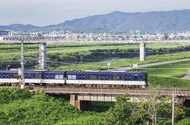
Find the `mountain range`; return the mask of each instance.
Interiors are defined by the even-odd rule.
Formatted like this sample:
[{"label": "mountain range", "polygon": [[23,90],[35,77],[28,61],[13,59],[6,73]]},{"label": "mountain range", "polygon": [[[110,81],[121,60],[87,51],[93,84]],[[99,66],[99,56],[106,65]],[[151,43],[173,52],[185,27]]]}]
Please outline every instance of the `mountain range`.
[{"label": "mountain range", "polygon": [[68,20],[64,22],[58,24],[46,26],[44,27],[40,27],[28,24],[29,25],[18,24],[14,24],[3,26],[0,25],[0,30],[5,30],[24,31],[47,31],[47,32],[59,30],[68,30],[74,32],[83,32],[87,33],[91,32],[96,33],[110,32],[119,33],[134,31],[138,30],[143,33],[146,32],[146,33],[150,33],[163,32],[161,33],[178,32],[189,31],[190,29],[190,10],[187,9],[185,10],[161,11],[145,12],[139,12],[133,13],[121,12],[117,11],[107,14],[90,16],[78,19]]}]

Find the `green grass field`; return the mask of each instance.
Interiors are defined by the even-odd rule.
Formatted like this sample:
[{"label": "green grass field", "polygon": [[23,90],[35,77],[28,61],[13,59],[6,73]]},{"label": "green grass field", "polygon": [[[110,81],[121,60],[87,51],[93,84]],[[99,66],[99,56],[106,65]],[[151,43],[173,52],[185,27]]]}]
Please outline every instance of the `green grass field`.
[{"label": "green grass field", "polygon": [[[127,67],[132,64],[145,64],[154,62],[158,62],[172,60],[187,58],[190,58],[190,44],[174,43],[176,44],[147,44],[146,46],[147,54],[146,61],[140,62],[139,59],[139,44],[96,44],[90,43],[92,44],[47,44],[47,61],[53,61],[50,66],[48,62],[47,64],[49,70],[65,71],[72,70],[107,70],[107,62],[111,63],[110,69],[123,67]],[[163,87],[172,87],[173,83],[178,84],[179,87],[189,87],[189,80],[180,79],[185,75],[190,67],[188,62],[180,63],[150,67],[141,70],[149,72],[149,83],[150,87],[160,86]],[[18,63],[20,60],[20,44],[0,44],[0,62],[6,61],[9,62],[14,61]],[[26,44],[28,45],[24,45],[24,54],[25,58],[30,66],[30,60],[38,61],[39,51],[39,46],[36,44],[32,45]],[[70,63],[68,61],[70,59],[75,61]],[[113,59],[117,57],[120,59]],[[4,64],[2,67],[4,68]],[[90,62],[87,61],[90,60]]]}]

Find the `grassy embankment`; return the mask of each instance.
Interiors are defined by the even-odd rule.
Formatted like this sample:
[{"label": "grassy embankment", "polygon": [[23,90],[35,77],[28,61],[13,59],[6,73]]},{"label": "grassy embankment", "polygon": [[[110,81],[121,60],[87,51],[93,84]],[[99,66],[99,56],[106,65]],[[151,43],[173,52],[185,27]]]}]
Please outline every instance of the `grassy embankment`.
[{"label": "grassy embankment", "polygon": [[[49,61],[68,62],[68,60],[71,60],[77,62],[93,62],[111,58],[115,57],[124,58],[129,58],[138,57],[139,55],[139,44],[91,44],[93,45],[87,44],[57,44],[59,45],[48,44],[47,47],[47,61]],[[166,44],[148,44],[147,47],[147,55],[151,55],[156,54],[160,55],[161,54],[172,53],[178,51],[187,51],[190,47],[189,45],[179,44],[174,44],[170,45]],[[0,62],[5,61],[19,61],[20,59],[20,45],[18,44],[1,44],[0,47]],[[38,45],[34,44],[36,45],[25,45],[24,53],[26,60],[34,59],[37,60],[39,55],[38,52]]]},{"label": "grassy embankment", "polygon": [[[109,61],[111,64],[111,68],[116,68],[129,66],[131,64],[144,64],[154,62],[164,61],[171,60],[186,58],[190,58],[190,52],[183,52],[190,50],[189,45],[181,44],[147,44],[147,55],[152,55],[147,57],[146,61],[142,62],[139,61],[139,44],[133,44],[125,45],[117,44],[113,45],[109,44],[92,44],[94,45],[86,44],[70,44],[72,45],[58,44],[59,45],[47,44],[47,60],[50,61],[63,62],[62,64],[49,65],[47,69],[54,70],[74,70],[81,69],[79,70],[93,69],[98,70],[103,69],[107,69],[107,61],[103,62],[94,62],[94,61],[112,58],[117,57],[126,59]],[[186,61],[186,65],[180,66],[181,63],[178,63],[179,66],[171,67],[172,64],[168,65],[163,65],[145,69],[141,69],[149,72],[149,83],[150,87],[160,86],[161,87],[171,87],[176,84],[180,87],[189,87],[189,81],[180,79],[181,76],[185,75],[188,71],[189,65]],[[5,45],[0,45],[0,62],[6,61],[19,61],[20,59],[20,44],[13,45],[7,44]],[[25,45],[25,57],[27,61],[30,65],[36,65],[36,62],[38,58],[38,45]],[[69,61],[67,60],[72,60],[79,63],[73,63],[69,65],[65,65],[64,62]],[[88,63],[84,61],[89,60],[95,63]],[[32,64],[29,63],[33,61],[33,57],[35,60]],[[8,64],[7,62],[2,67]]]}]

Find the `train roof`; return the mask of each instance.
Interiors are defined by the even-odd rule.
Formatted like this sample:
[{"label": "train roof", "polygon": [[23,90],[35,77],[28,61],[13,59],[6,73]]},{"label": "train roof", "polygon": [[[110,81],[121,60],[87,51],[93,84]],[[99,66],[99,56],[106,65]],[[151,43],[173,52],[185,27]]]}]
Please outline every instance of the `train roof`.
[{"label": "train roof", "polygon": [[[67,72],[65,73],[72,74],[127,74],[125,73],[132,74],[130,73],[136,74],[134,73],[138,74],[142,74],[140,73],[145,74],[149,74],[146,72],[138,72],[132,71],[134,72],[124,71],[126,72],[122,71],[51,71],[37,70],[25,70],[24,73],[43,73],[41,72],[45,73],[49,73],[53,74],[55,73],[59,73],[61,74]],[[0,70],[0,73],[18,73],[18,70]]]},{"label": "train roof", "polygon": [[94,72],[90,71],[91,72],[87,71],[88,72],[84,71],[80,72],[69,71],[66,73],[71,74],[127,74],[125,73],[132,74],[130,73],[135,74],[135,73],[138,74],[142,74],[140,73],[145,74],[147,74],[147,72],[119,72],[105,71],[100,71],[96,72],[98,71]]},{"label": "train roof", "polygon": [[[0,73],[18,73],[18,70],[0,70]],[[27,73],[28,72],[32,73],[30,72],[38,72],[38,73],[43,71],[37,70],[26,70],[23,72]]]}]

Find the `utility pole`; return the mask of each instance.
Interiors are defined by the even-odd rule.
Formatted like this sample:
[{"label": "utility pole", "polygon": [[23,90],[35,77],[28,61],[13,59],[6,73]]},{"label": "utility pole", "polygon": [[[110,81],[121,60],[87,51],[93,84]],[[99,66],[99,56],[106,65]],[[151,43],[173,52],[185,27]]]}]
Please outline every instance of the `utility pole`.
[{"label": "utility pole", "polygon": [[21,89],[24,89],[25,85],[24,72],[24,45],[23,44],[24,40],[22,38],[21,41]]},{"label": "utility pole", "polygon": [[174,84],[173,93],[172,106],[172,125],[174,125],[174,120],[175,114],[174,116],[175,112],[175,96],[176,90],[176,86]]}]

